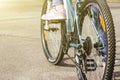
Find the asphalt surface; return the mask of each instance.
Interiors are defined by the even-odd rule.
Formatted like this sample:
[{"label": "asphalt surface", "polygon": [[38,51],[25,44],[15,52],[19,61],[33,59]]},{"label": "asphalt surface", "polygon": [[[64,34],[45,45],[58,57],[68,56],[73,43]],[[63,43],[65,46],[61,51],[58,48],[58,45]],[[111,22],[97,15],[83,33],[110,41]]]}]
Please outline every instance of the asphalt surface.
[{"label": "asphalt surface", "polygon": [[[66,58],[65,57],[63,61],[60,66],[55,66],[47,62],[43,52],[40,37],[40,16],[41,6],[27,6],[29,7],[25,7],[7,8],[0,8],[0,32],[0,80],[77,80],[76,70],[75,67],[70,60],[71,59]],[[111,10],[113,16],[116,32],[117,45],[115,71],[114,70],[115,76],[115,80],[120,80],[120,36],[119,32],[120,18],[120,4],[114,3],[115,4],[110,4]]]}]

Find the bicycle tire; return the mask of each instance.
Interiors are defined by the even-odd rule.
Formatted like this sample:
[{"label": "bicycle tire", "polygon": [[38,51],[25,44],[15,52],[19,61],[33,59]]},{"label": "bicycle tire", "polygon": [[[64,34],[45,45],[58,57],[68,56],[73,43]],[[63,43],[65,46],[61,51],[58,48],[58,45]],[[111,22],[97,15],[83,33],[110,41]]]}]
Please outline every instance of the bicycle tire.
[{"label": "bicycle tire", "polygon": [[[60,29],[59,28],[60,32],[58,37],[57,32],[57,29],[55,34],[54,32],[55,32],[54,30],[52,35],[52,33],[53,32],[49,31],[46,30],[46,33],[45,32],[45,29],[44,28],[46,24],[45,25],[45,20],[42,20],[41,18],[41,37],[42,45],[44,52],[44,53],[46,57],[49,62],[56,65],[60,63],[62,60],[64,56],[64,51],[62,50],[64,50],[65,36],[64,37],[65,33],[65,23],[64,22],[66,21],[60,21],[61,26],[59,27]],[[48,12],[46,12],[47,8],[47,1],[49,0],[44,0],[43,8],[42,9],[41,16],[46,13]],[[50,33],[51,32],[52,38],[54,34],[54,37],[56,38],[52,39],[51,40],[51,44],[50,41],[49,43],[47,39],[46,41],[46,37],[45,34],[46,34],[50,34]],[[59,42],[59,48],[58,48],[56,52],[54,52],[56,49],[55,45],[56,46],[58,47],[58,44],[55,44],[55,42]],[[51,55],[54,53],[58,55],[55,56]],[[54,47],[53,51],[50,49],[53,49],[49,47]],[[55,39],[58,40],[60,41],[55,41]],[[48,36],[47,36],[48,38],[50,37]],[[52,44],[52,46],[49,45]],[[47,33],[48,32],[49,32],[49,33]],[[56,39],[57,38],[59,39]]]},{"label": "bicycle tire", "polygon": [[[104,20],[106,28],[107,34],[106,33],[107,43],[106,41],[107,45],[107,56],[106,60],[107,59],[106,63],[106,67],[105,68],[103,78],[102,76],[101,80],[110,80],[112,79],[112,75],[114,70],[115,59],[116,49],[116,44],[115,33],[115,29],[112,16],[110,10],[110,8],[109,8],[107,3],[106,0],[85,0],[81,6],[80,10],[81,12],[82,17],[80,19],[80,25],[83,26],[81,29],[84,27],[83,24],[85,17],[88,13],[85,13],[88,11],[86,11],[88,7],[89,6],[93,4],[99,5],[98,6],[99,8]],[[88,79],[87,80],[91,80],[92,79]],[[99,76],[98,74],[97,76]],[[85,80],[86,80],[86,79],[85,77]],[[81,80],[80,78],[79,80]]]}]

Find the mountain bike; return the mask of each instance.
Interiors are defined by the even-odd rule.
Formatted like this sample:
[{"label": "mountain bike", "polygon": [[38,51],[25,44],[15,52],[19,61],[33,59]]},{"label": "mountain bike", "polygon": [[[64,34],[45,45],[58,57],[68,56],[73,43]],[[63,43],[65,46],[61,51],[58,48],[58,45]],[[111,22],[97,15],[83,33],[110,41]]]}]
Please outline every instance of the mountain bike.
[{"label": "mountain bike", "polygon": [[[77,72],[78,80],[111,80],[114,69],[116,49],[115,44],[116,46],[115,32],[114,25],[111,13],[106,0],[63,0],[66,13],[66,19],[64,20],[42,20],[41,18],[41,39],[44,52],[46,57],[49,62],[56,65],[60,63],[65,55],[66,55],[72,60],[76,67]],[[44,2],[41,14],[42,15],[46,13],[50,10],[51,6],[51,0],[44,0]],[[74,56],[72,59],[68,52],[71,47],[75,48],[74,49]]]}]

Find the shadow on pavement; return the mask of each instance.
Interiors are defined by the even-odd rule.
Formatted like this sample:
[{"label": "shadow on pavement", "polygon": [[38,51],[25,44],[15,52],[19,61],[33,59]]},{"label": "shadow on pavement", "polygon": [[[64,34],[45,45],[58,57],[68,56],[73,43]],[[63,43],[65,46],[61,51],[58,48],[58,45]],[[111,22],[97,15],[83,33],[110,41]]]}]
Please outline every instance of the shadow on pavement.
[{"label": "shadow on pavement", "polygon": [[[119,58],[120,53],[117,53],[116,58],[117,56],[116,60],[115,67],[118,68],[120,67],[120,56]],[[115,80],[120,80],[120,69],[117,69],[114,73]]]},{"label": "shadow on pavement", "polygon": [[120,71],[117,71],[115,72],[114,73],[115,80],[120,80]]},{"label": "shadow on pavement", "polygon": [[[74,67],[76,66],[72,63],[67,62],[71,59],[69,58],[64,58],[60,64],[59,66],[70,67]],[[73,58],[72,56],[71,58]]]},{"label": "shadow on pavement", "polygon": [[[60,65],[57,66],[66,67],[73,67],[74,68],[75,67],[74,63],[70,62],[72,63],[69,62],[70,58],[64,58],[60,64]],[[114,72],[114,80],[120,80],[120,69],[117,69],[118,70]],[[116,58],[116,62],[115,67],[119,67],[118,68],[120,67],[120,58]],[[120,55],[120,53],[117,53],[117,55]],[[74,58],[72,57],[71,57],[72,59]]]}]

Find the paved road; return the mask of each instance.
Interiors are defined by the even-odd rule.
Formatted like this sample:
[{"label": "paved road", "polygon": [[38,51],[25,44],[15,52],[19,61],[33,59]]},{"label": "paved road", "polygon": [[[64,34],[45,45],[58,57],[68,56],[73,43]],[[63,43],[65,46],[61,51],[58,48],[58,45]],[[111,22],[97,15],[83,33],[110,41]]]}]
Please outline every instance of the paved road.
[{"label": "paved road", "polygon": [[[32,7],[20,8],[22,7],[14,8],[7,8],[1,9],[0,18],[0,80],[77,80],[76,71],[75,67],[73,66],[71,61],[67,58],[64,59],[60,66],[55,66],[47,62],[47,61],[44,55],[40,41],[40,27],[39,29],[40,23],[40,19],[39,21],[40,15],[40,9],[42,9],[38,6],[39,7]],[[120,80],[120,50],[119,43],[120,37],[119,31],[120,19],[120,8],[114,8],[115,4],[113,4],[111,9],[116,28],[117,44],[117,53],[115,69],[115,76],[116,80]]]}]

